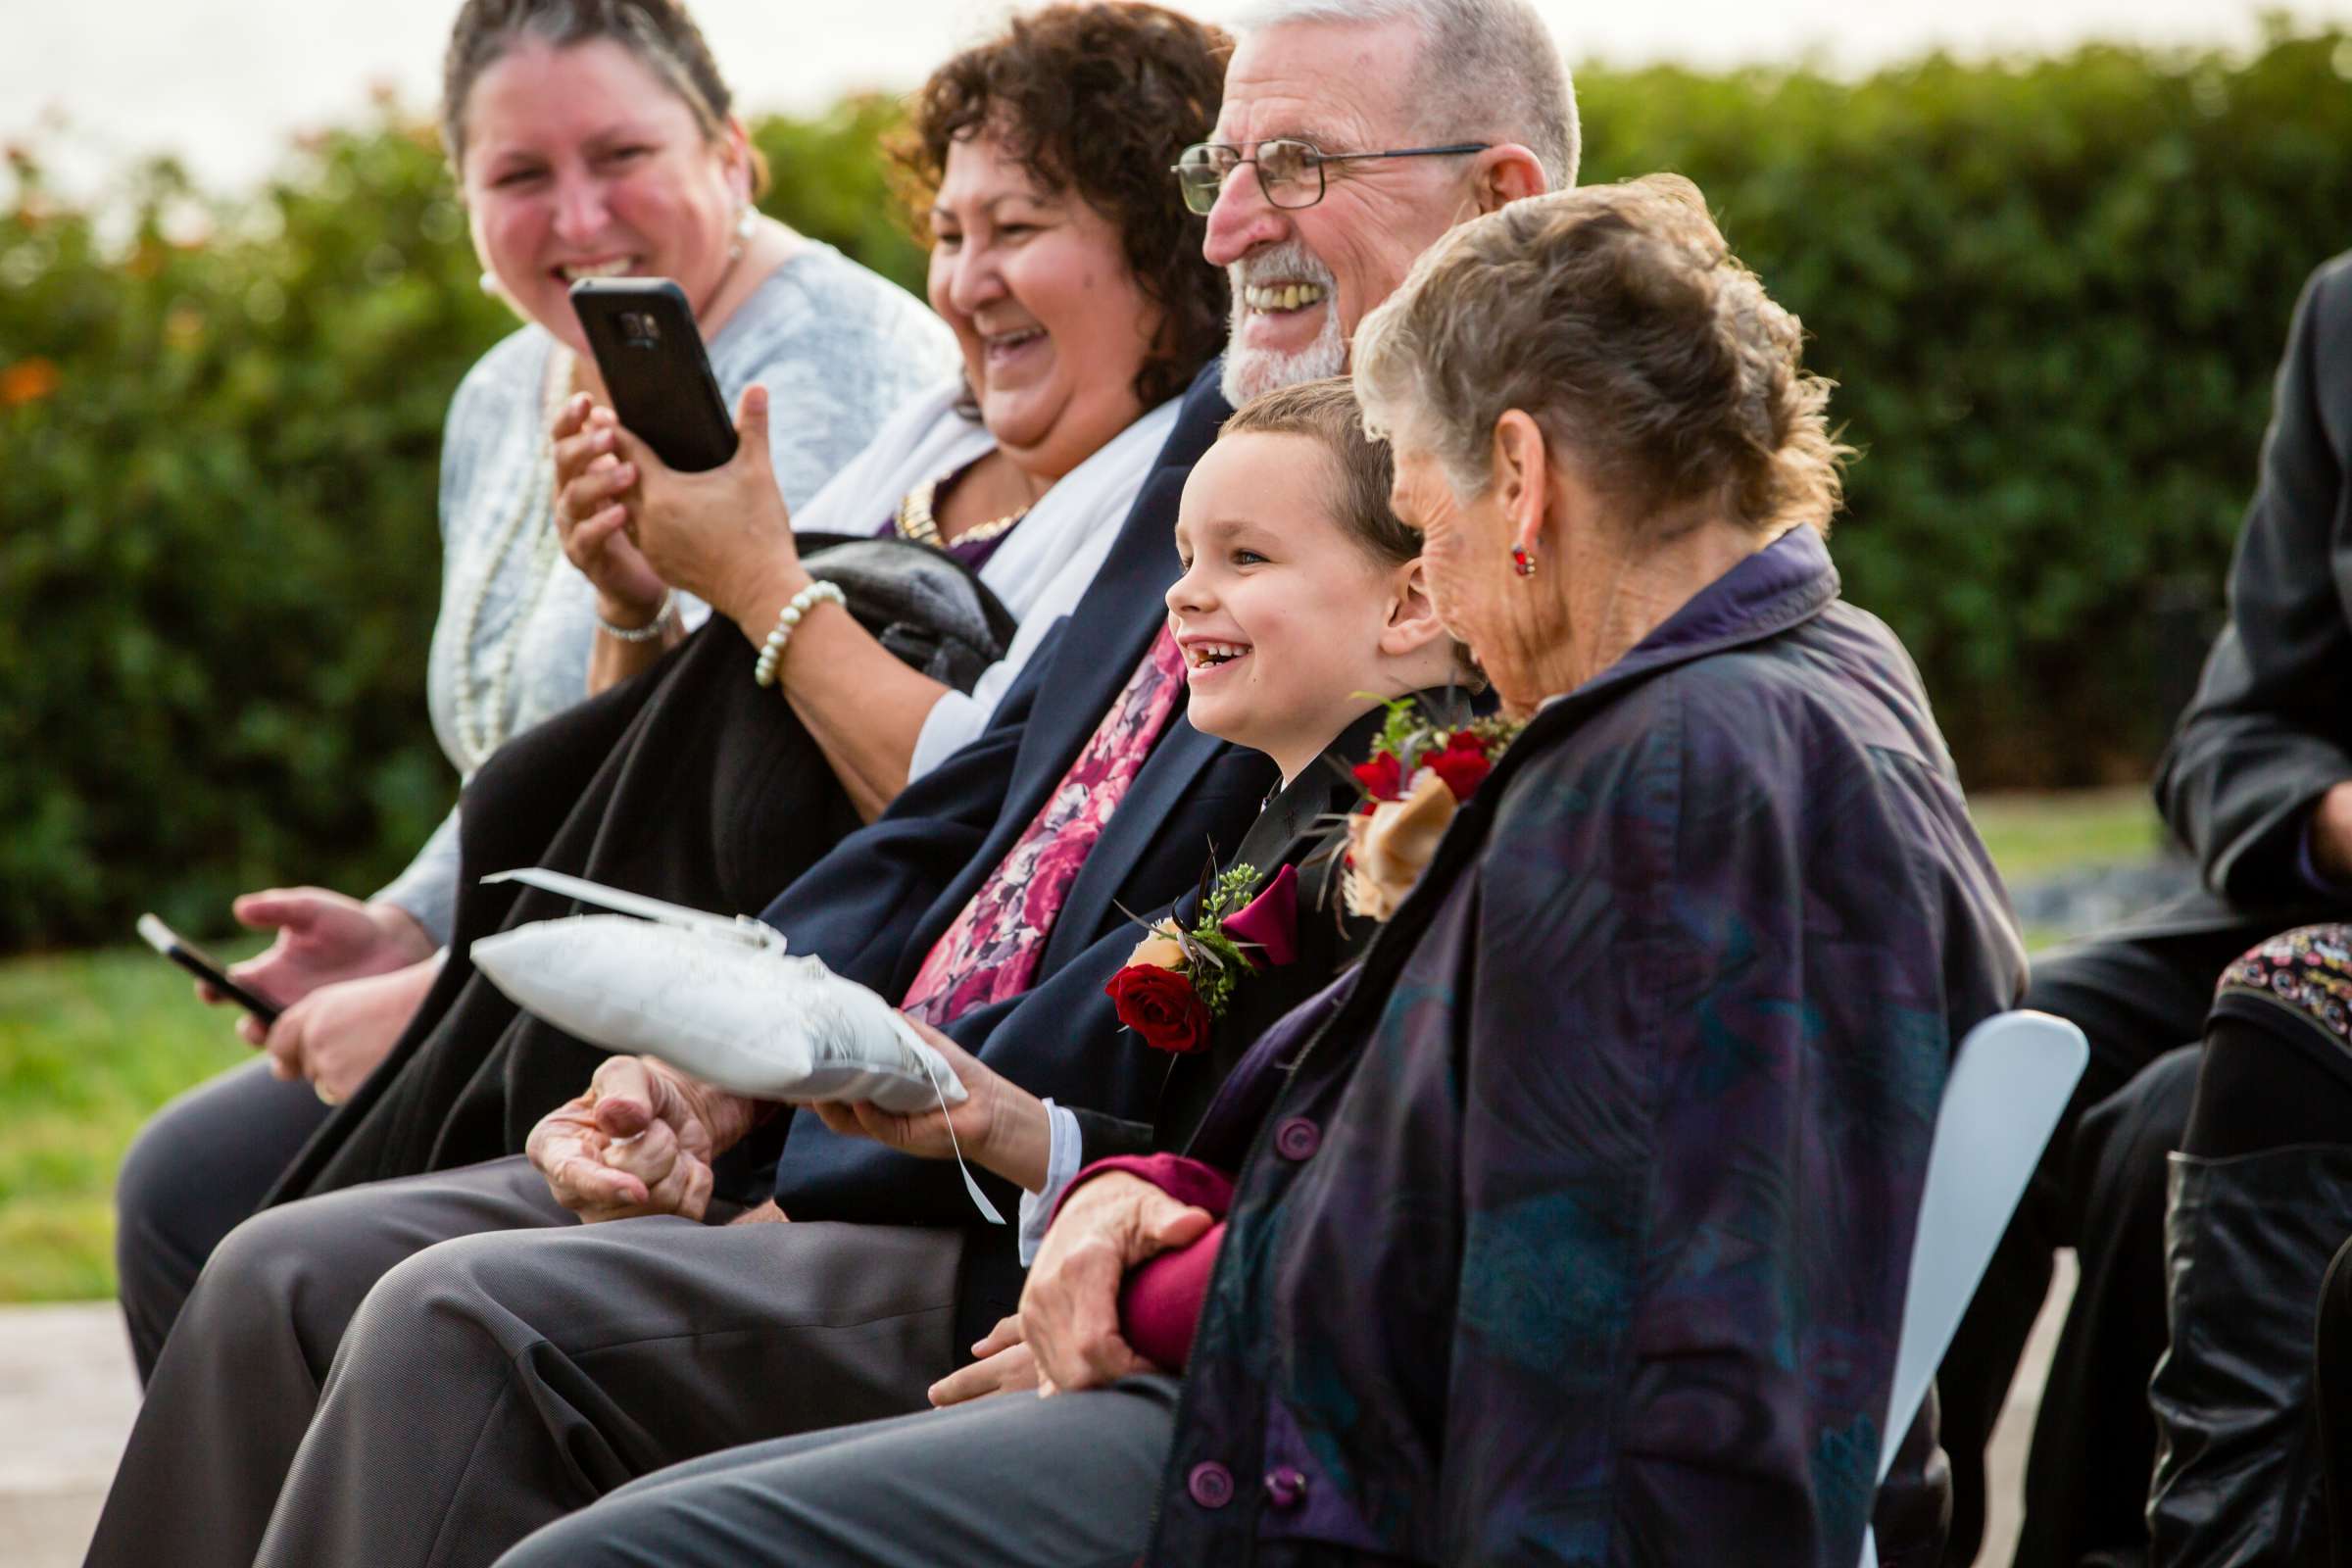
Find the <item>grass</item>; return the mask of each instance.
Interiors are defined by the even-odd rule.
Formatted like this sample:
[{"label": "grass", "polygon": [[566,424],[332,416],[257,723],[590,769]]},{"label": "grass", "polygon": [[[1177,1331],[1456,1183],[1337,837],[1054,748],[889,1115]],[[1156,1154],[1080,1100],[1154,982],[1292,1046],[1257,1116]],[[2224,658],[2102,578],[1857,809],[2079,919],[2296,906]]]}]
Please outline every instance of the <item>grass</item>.
[{"label": "grass", "polygon": [[[2144,858],[2162,843],[2163,831],[2148,792],[2142,787],[2050,794],[2023,793],[1981,797],[1972,802],[1972,814],[1991,856],[2012,888],[2083,866],[2129,862]],[[2054,946],[2073,933],[2028,924],[2023,933],[2029,954]]]},{"label": "grass", "polygon": [[2147,789],[2135,787],[2047,794],[2024,793],[1980,797],[1971,804],[1979,831],[2006,879],[2014,886],[2080,866],[2132,861],[2147,858],[2162,842],[2162,826]]},{"label": "grass", "polygon": [[0,1141],[0,1302],[104,1298],[113,1294],[111,1184],[114,1170],[137,1127],[172,1095],[251,1055],[229,1032],[227,1014],[195,1004],[187,978],[143,948],[90,954],[22,958],[0,963],[0,1102],[10,1133]]},{"label": "grass", "polygon": [[[250,1056],[228,1031],[227,1014],[194,1004],[186,978],[141,948],[0,961],[0,1110],[11,1133],[0,1141],[0,1303],[106,1298],[113,1294],[111,1182],[122,1152],[139,1125],[172,1095]],[[1997,863],[2012,882],[2042,878],[2076,865],[2138,859],[2156,843],[2156,819],[2143,790],[1984,798],[1975,805],[1979,825]],[[2042,946],[2051,933],[2029,932],[2029,946]]]}]

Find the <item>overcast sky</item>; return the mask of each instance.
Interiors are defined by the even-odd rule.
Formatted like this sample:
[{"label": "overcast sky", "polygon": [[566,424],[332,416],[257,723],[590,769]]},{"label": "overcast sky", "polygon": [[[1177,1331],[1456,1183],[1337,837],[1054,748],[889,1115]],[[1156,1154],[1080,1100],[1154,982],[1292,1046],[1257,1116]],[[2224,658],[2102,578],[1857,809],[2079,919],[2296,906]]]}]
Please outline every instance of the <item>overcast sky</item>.
[{"label": "overcast sky", "polygon": [[[34,133],[78,180],[150,148],[176,150],[209,185],[248,181],[267,170],[301,126],[351,119],[371,83],[390,83],[418,110],[434,101],[439,53],[456,0],[4,0],[10,23],[0,57],[0,139]],[[1970,56],[2061,48],[2089,37],[2249,47],[2257,37],[2259,7],[2244,0],[1538,0],[1571,59],[1633,63],[1669,59],[1704,66],[1815,57],[1850,71],[1942,47]],[[854,87],[908,88],[953,48],[982,33],[1010,8],[998,0],[695,0],[694,10],[746,109],[807,110]],[[2299,0],[2285,8],[2299,24],[2352,23],[2352,0]],[[1232,14],[1236,0],[1200,0],[1194,9],[1214,19]],[[63,116],[66,131],[36,131],[43,119]]]}]

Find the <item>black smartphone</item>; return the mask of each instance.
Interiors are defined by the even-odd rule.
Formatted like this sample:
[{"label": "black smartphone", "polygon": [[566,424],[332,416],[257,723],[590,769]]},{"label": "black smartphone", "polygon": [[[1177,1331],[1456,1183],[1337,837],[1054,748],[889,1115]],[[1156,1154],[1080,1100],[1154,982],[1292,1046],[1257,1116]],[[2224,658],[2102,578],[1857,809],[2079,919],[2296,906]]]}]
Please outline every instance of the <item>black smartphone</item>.
[{"label": "black smartphone", "polygon": [[230,980],[217,960],[181,938],[153,913],[143,913],[135,924],[139,935],[161,956],[206,983],[268,1026],[273,1024],[284,1009]]},{"label": "black smartphone", "polygon": [[569,294],[621,424],[648,445],[670,468],[700,472],[722,465],[734,455],[739,441],[712,371],[691,308],[680,286],[667,278],[618,277],[584,279],[572,284]]}]

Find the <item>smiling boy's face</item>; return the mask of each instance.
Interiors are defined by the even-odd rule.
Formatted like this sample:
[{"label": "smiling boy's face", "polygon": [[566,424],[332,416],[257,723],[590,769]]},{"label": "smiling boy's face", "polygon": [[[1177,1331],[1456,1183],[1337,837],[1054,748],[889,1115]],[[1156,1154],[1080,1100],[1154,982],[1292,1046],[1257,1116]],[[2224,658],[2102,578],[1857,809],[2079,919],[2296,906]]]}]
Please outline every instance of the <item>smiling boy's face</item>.
[{"label": "smiling boy's face", "polygon": [[1386,696],[1398,689],[1393,661],[1381,644],[1411,565],[1384,566],[1330,514],[1339,478],[1333,458],[1310,436],[1250,432],[1222,438],[1196,464],[1183,494],[1175,536],[1185,574],[1168,590],[1169,625],[1186,657],[1189,719],[1200,730],[1269,755],[1289,779],[1297,777],[1369,704],[1365,692]]}]

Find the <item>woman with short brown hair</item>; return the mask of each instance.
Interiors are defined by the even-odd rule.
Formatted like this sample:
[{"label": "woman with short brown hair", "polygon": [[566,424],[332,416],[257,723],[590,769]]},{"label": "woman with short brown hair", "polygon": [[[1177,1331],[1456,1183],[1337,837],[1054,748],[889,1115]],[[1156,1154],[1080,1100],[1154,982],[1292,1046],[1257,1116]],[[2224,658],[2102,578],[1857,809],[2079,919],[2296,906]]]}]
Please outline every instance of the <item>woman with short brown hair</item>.
[{"label": "woman with short brown hair", "polygon": [[[567,398],[606,396],[567,291],[576,277],[625,271],[671,276],[696,312],[717,384],[729,398],[757,382],[793,409],[761,452],[784,498],[805,507],[907,400],[947,372],[950,335],[912,297],[827,245],[801,235],[754,207],[762,172],[725,82],[690,14],[671,0],[472,0],[456,18],[445,63],[442,136],[488,289],[521,317],[520,327],[488,350],[453,394],[440,458],[441,597],[423,679],[430,715],[456,783],[471,777],[507,741],[580,703],[595,662],[682,634],[705,611],[652,583],[642,604],[608,593],[612,563],[567,544],[551,511],[556,481],[550,423]],[[238,899],[237,919],[277,935],[268,951],[231,971],[244,986],[287,1008],[274,1029],[240,1014],[239,1035],[270,1054],[186,1093],[152,1118],[126,1157],[118,1183],[117,1270],[136,1362],[144,1379],[197,1272],[221,1235],[253,1209],[329,1112],[382,1059],[439,974],[459,900],[461,813],[454,808],[400,874],[367,900],[318,887],[273,887]]]}]

